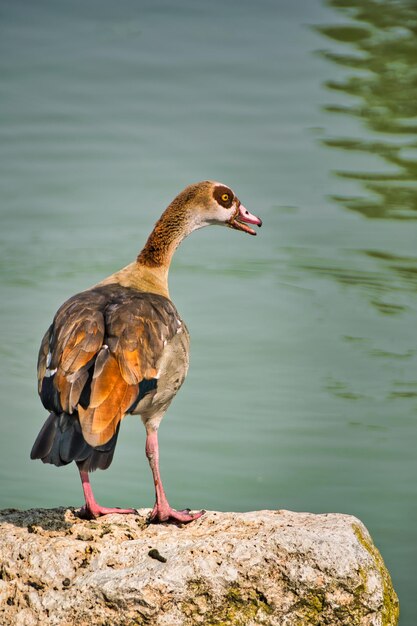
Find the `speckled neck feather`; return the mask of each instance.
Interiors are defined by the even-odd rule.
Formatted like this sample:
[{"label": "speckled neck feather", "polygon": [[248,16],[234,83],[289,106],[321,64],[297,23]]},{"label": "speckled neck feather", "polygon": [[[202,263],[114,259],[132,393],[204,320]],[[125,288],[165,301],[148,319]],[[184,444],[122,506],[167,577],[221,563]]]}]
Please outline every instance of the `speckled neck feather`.
[{"label": "speckled neck feather", "polygon": [[187,224],[186,213],[184,207],[176,208],[171,204],[158,221],[148,239],[144,247],[137,257],[137,262],[142,265],[149,267],[156,267],[165,266],[169,264],[173,253],[181,241],[185,233]]},{"label": "speckled neck feather", "polygon": [[204,206],[207,195],[207,191],[210,187],[208,180],[206,184],[199,183],[189,186],[175,198],[162,215],[156,224],[143,249],[139,254],[137,258],[138,263],[147,267],[169,267],[173,254],[180,243],[195,227],[195,212],[197,207]]}]

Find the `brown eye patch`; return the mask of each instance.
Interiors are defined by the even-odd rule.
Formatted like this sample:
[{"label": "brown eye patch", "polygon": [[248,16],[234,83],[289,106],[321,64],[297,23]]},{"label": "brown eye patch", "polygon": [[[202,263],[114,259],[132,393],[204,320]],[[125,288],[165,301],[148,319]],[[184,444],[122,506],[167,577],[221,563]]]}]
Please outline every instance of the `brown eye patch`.
[{"label": "brown eye patch", "polygon": [[233,192],[228,188],[224,186],[217,186],[214,190],[213,195],[216,201],[222,206],[226,208],[230,208],[233,202],[234,196]]}]

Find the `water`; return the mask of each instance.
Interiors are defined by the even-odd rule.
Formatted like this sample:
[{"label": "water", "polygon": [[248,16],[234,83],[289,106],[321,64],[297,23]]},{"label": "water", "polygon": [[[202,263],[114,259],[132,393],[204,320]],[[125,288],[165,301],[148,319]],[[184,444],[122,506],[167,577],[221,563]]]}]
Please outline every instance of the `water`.
[{"label": "water", "polygon": [[[30,447],[45,416],[36,394],[35,365],[40,339],[58,306],[68,297],[131,261],[165,205],[188,183],[211,177],[232,186],[249,210],[262,216],[265,224],[256,239],[225,229],[206,229],[193,235],[177,252],[171,272],[171,295],[192,333],[192,356],[189,377],[165,418],[160,433],[162,474],[172,506],[232,510],[273,508],[354,513],[367,524],[390,569],[401,603],[403,626],[417,623],[414,574],[417,556],[416,509],[416,413],[417,401],[415,324],[417,271],[416,236],[417,199],[416,40],[417,9],[404,1],[334,0],[327,6],[316,0],[211,3],[187,2],[82,1],[8,1],[0,6],[1,136],[1,373],[0,507],[80,505],[81,491],[74,466],[58,469],[28,461]],[[135,417],[125,420],[112,468],[92,476],[97,497],[104,505],[152,506],[153,491],[144,451],[144,429]]]}]

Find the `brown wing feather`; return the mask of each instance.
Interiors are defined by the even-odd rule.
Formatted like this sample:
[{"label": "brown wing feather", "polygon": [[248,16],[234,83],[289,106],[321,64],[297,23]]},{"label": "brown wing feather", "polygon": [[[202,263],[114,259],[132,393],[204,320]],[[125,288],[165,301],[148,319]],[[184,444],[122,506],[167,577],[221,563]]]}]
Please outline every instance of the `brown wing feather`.
[{"label": "brown wing feather", "polygon": [[[109,339],[109,345],[113,350],[119,365],[120,371],[123,378],[128,384],[137,384],[145,378],[150,379],[156,376],[157,372],[156,365],[156,361],[160,356],[163,349],[163,339],[160,338],[160,332],[151,321],[141,316],[138,316],[132,320],[123,320],[123,316],[113,321],[109,326],[109,332],[118,339],[113,342]],[[170,335],[166,331],[165,336]]]},{"label": "brown wing feather", "polygon": [[72,413],[78,404],[84,385],[88,377],[87,369],[102,346],[105,332],[103,313],[90,306],[81,307],[73,309],[68,316],[58,316],[54,327],[58,330],[56,342],[52,353],[51,368],[57,368],[54,383],[59,392],[60,401],[63,408],[67,413]]},{"label": "brown wing feather", "polygon": [[[39,353],[38,367],[39,392],[43,397],[42,388],[45,377],[50,377],[51,384],[56,392],[51,392],[50,385],[43,404],[50,410],[56,410],[56,402],[51,400],[55,395],[59,399],[58,403],[64,411],[70,414],[75,411],[88,378],[88,369],[102,345],[105,331],[104,318],[101,309],[104,301],[104,297],[98,298],[87,292],[82,292],[69,300],[58,310],[53,323],[43,339]],[[48,407],[48,401],[53,403]]]},{"label": "brown wing feather", "polygon": [[104,321],[102,312],[93,309],[89,307],[85,307],[73,312],[71,316],[65,318],[62,330],[58,335],[56,344],[58,366],[67,374],[72,374],[87,364],[98,351],[102,345],[104,336]]},{"label": "brown wing feather", "polygon": [[106,313],[106,337],[107,347],[102,349],[97,357],[92,383],[89,407],[85,410],[79,406],[79,414],[84,437],[90,445],[102,445],[113,435],[118,424],[137,398],[139,390],[139,383],[144,379],[153,379],[157,374],[157,364],[163,352],[164,342],[172,337],[177,330],[176,319],[172,314],[173,307],[170,302],[163,321],[154,319],[155,311],[148,301],[149,295],[144,293],[140,300],[134,300],[109,309]]},{"label": "brown wing feather", "polygon": [[138,385],[128,385],[122,378],[116,358],[106,349],[108,358],[97,377],[94,371],[89,407],[85,410],[80,406],[78,411],[84,437],[90,445],[97,446],[106,443],[114,434],[118,424],[124,416],[126,412],[136,399],[138,392]]},{"label": "brown wing feather", "polygon": [[[84,292],[66,302],[57,313],[53,327],[42,342],[39,359],[40,386],[49,368],[56,371],[53,379],[63,410],[70,414],[77,410],[84,438],[92,446],[103,445],[114,435],[118,424],[138,397],[140,382],[144,379],[151,379],[157,376],[157,364],[162,354],[166,341],[173,337],[178,328],[176,311],[170,300],[151,294],[141,294],[116,285]],[[78,403],[91,370],[94,366],[91,384],[90,399],[87,407]],[[48,352],[51,351],[50,364],[47,366]]]}]

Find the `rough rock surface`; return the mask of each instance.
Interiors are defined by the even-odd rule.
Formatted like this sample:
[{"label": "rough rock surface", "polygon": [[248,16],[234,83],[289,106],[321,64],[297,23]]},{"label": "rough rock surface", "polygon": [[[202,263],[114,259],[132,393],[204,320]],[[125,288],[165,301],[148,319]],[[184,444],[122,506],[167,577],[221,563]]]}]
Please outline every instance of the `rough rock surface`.
[{"label": "rough rock surface", "polygon": [[354,517],[337,514],[317,515],[284,511],[262,511],[246,513],[207,512],[201,519],[183,527],[162,524],[148,526],[145,519],[149,511],[139,510],[137,515],[111,515],[92,521],[79,520],[70,509],[7,511],[0,512],[0,624],[22,626],[49,625],[158,626],[225,625],[252,626],[258,625],[289,626],[396,626],[398,619],[398,601],[382,559],[363,524]]}]

